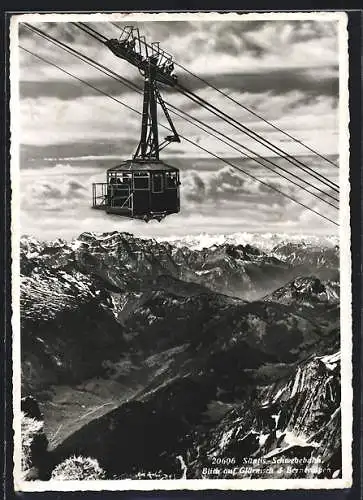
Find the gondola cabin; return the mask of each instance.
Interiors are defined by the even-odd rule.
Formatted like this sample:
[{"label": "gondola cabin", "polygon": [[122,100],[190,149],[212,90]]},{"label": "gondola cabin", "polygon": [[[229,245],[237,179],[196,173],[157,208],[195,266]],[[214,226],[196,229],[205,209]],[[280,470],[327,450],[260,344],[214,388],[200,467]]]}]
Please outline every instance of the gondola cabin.
[{"label": "gondola cabin", "polygon": [[154,219],[161,221],[166,216],[180,211],[179,178],[179,170],[161,161],[143,160],[129,160],[107,170],[107,182],[93,184],[93,208],[101,209],[110,214],[115,214],[132,218],[138,218],[147,221]]}]

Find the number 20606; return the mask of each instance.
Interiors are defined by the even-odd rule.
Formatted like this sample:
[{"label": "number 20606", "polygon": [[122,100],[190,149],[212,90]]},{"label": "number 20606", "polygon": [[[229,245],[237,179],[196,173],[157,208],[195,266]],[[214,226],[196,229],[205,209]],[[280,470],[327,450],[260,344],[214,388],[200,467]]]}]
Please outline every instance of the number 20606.
[{"label": "number 20606", "polygon": [[212,457],[212,464],[215,465],[231,465],[236,463],[236,459],[233,457]]}]

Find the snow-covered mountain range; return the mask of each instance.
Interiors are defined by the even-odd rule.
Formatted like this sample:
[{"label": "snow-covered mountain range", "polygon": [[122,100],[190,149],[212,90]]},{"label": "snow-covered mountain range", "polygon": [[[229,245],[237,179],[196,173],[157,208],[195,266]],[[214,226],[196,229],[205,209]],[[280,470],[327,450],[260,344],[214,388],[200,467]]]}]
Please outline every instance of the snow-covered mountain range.
[{"label": "snow-covered mountain range", "polygon": [[[181,459],[190,478],[206,477],[215,463],[227,456],[233,457],[238,467],[232,472],[220,472],[218,477],[321,477],[335,477],[340,475],[339,248],[334,240],[289,241],[285,238],[261,245],[233,240],[234,236],[203,247],[191,240],[174,242],[135,238],[132,234],[114,232],[102,234],[84,233],[71,243],[60,240],[44,242],[28,236],[21,239],[21,301],[22,381],[23,395],[36,397],[44,416],[44,428],[49,442],[47,468],[38,472],[44,478],[58,462],[76,453],[97,459],[109,478],[142,477],[179,477]],[[279,457],[287,460],[293,456],[320,464],[320,468],[270,469]],[[261,468],[240,468],[241,464],[260,458]]]}]

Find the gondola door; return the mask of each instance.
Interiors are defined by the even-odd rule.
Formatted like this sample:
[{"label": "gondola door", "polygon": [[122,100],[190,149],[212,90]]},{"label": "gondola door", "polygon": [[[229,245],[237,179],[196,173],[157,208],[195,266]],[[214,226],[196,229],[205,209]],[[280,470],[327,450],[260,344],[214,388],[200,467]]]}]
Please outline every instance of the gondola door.
[{"label": "gondola door", "polygon": [[150,210],[150,176],[149,172],[133,172],[133,214],[137,216],[141,216],[149,214]]},{"label": "gondola door", "polygon": [[165,195],[164,174],[161,172],[152,172],[151,195],[151,212],[164,212],[166,208],[165,205]]}]

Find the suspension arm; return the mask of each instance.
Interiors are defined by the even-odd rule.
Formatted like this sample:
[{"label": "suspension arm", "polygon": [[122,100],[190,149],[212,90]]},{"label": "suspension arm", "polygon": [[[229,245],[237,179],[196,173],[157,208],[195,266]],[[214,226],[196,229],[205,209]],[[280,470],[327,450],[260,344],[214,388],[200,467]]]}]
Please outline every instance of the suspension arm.
[{"label": "suspension arm", "polygon": [[176,142],[181,143],[180,138],[171,119],[167,108],[164,102],[158,89],[155,86],[155,93],[158,101],[161,106],[164,113],[172,130],[173,134],[169,136],[165,137],[165,140],[169,142]]}]

